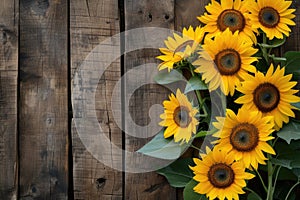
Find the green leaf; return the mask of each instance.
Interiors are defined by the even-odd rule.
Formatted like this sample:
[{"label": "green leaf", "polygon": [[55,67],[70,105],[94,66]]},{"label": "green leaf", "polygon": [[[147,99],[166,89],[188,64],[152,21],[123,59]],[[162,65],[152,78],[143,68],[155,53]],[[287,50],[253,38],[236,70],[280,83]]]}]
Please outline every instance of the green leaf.
[{"label": "green leaf", "polygon": [[198,132],[195,136],[195,138],[203,137],[207,135],[207,131],[202,131]]},{"label": "green leaf", "polygon": [[211,135],[217,132],[219,130],[215,128],[214,128],[208,131],[199,131],[195,136],[195,138],[203,137],[207,135]]},{"label": "green leaf", "polygon": [[295,168],[291,171],[298,177],[298,181],[300,178],[300,168]]},{"label": "green leaf", "polygon": [[192,142],[192,138],[189,143],[175,143],[173,139],[174,138],[169,138],[165,139],[164,136],[164,129],[163,129],[149,142],[140,149],[137,152],[153,157],[169,160],[174,160],[178,159],[183,152],[189,147],[191,142]]},{"label": "green leaf", "polygon": [[191,77],[187,83],[184,93],[187,93],[194,90],[206,90],[208,89],[206,84],[198,77],[197,76],[193,76],[192,79]]},{"label": "green leaf", "polygon": [[272,158],[271,161],[274,165],[276,165],[284,167],[290,169],[292,169],[291,162],[292,162],[291,160],[283,159],[278,159]]},{"label": "green leaf", "polygon": [[292,103],[292,106],[296,107],[299,111],[300,109],[300,102],[296,103]]},{"label": "green leaf", "polygon": [[289,145],[291,141],[292,140],[296,140],[300,139],[300,123],[294,122],[295,121],[290,121],[288,124],[284,125],[282,129],[277,133],[277,136],[281,138],[287,142]]},{"label": "green leaf", "polygon": [[[298,141],[294,141],[290,144],[288,144],[284,141],[278,141],[275,146],[275,150],[277,154],[276,158],[272,158],[271,161],[272,163],[276,165],[281,166],[288,169],[292,172],[294,172],[290,170],[297,168],[300,168],[300,159],[298,155],[299,155],[300,151],[298,148],[299,148],[299,141],[297,140]],[[280,172],[282,172],[283,169],[282,168]]]},{"label": "green leaf", "polygon": [[205,195],[199,194],[195,192],[194,192],[193,188],[198,184],[196,181],[192,179],[186,186],[183,193],[184,195],[184,200],[208,200]]},{"label": "green leaf", "polygon": [[[274,199],[278,199],[283,200],[285,199],[288,192],[292,186],[292,183],[288,182],[279,182],[277,185],[276,189],[274,191]],[[294,200],[296,199],[295,192],[296,191],[293,191],[288,198],[288,200]]]},{"label": "green leaf", "polygon": [[166,71],[158,73],[154,78],[154,79],[157,83],[162,85],[167,84],[168,84],[179,81],[185,80],[185,79],[179,70],[172,70],[169,72]]},{"label": "green leaf", "polygon": [[256,67],[259,71],[264,72],[265,72],[268,67],[269,67],[266,61],[264,60],[266,59],[259,59],[256,65]]},{"label": "green leaf", "polygon": [[[247,200],[258,200],[258,196],[256,194],[252,193],[251,193],[247,196]],[[259,199],[261,199],[260,196]]]},{"label": "green leaf", "polygon": [[295,174],[293,170],[290,170],[286,168],[281,168],[278,178],[278,180],[284,180],[293,181],[297,181],[297,174]]},{"label": "green leaf", "polygon": [[193,177],[194,176],[192,171],[189,167],[190,165],[194,165],[193,160],[190,158],[184,158],[186,159],[181,159],[174,162],[168,166],[157,171],[157,173],[158,173],[166,177],[171,186],[176,187],[185,187]]},{"label": "green leaf", "polygon": [[300,52],[296,51],[289,51],[284,54],[285,59],[286,57],[287,61],[282,63],[286,66],[285,71],[288,74],[292,74],[298,76],[300,75],[300,69],[299,65],[300,61]]}]

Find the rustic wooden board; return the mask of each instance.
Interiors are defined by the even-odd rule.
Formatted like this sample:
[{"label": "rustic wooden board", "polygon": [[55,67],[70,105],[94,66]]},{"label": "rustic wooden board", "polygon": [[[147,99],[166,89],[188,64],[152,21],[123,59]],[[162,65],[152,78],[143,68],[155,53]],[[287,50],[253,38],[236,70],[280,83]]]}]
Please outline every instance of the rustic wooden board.
[{"label": "rustic wooden board", "polygon": [[196,0],[175,0],[175,30],[180,31],[185,27],[187,28],[191,26],[195,27],[200,25],[200,21],[196,18],[199,16],[205,13],[205,6],[211,1],[209,0],[200,0],[202,1]]},{"label": "rustic wooden board", "polygon": [[0,185],[0,195],[1,199],[17,199],[18,187],[18,170],[17,147],[17,88],[18,66],[18,15],[19,1],[5,0],[1,2],[0,13],[0,112]]},{"label": "rustic wooden board", "polygon": [[68,154],[69,149],[68,132],[68,33],[68,21],[68,7],[67,0],[56,0],[50,1],[46,0],[40,1],[28,0],[20,2],[20,77],[19,124],[20,172],[20,199],[68,199],[68,177],[69,173]]},{"label": "rustic wooden board", "polygon": [[[71,58],[72,68],[71,72],[72,84],[73,82],[74,74],[80,70],[80,66],[91,51],[104,40],[113,35],[119,33],[118,0],[89,0],[85,1],[79,0],[70,1],[70,6]],[[72,123],[73,164],[74,198],[83,200],[108,199],[122,199],[122,172],[109,168],[95,158],[91,152],[89,152],[80,139],[78,132],[79,127],[75,127],[75,123]],[[111,108],[111,101],[114,101],[111,96],[116,83],[120,78],[120,60],[115,60],[106,71],[98,83],[98,88],[95,97],[95,107],[98,121],[104,132],[114,145],[116,145],[122,150],[122,132],[115,123],[116,120],[120,121],[121,114],[118,116],[113,116]],[[122,165],[122,157],[113,153],[107,158],[112,162],[116,162]],[[95,59],[91,61],[95,63],[104,61]],[[116,47],[120,50],[119,44],[115,43]],[[96,71],[95,73],[101,73]]]},{"label": "rustic wooden board", "polygon": [[282,48],[282,53],[283,53],[287,51],[300,51],[300,2],[298,1],[293,1],[293,3],[291,7],[292,8],[296,9],[296,12],[294,13],[296,16],[296,18],[294,20],[296,24],[296,26],[294,26],[291,28],[292,30],[290,37],[288,37],[285,44]]},{"label": "rustic wooden board", "polygon": [[[159,27],[163,28],[174,29],[174,1],[172,0],[161,1],[157,0],[153,1],[141,0],[125,0],[125,30],[131,30],[135,28],[148,27]],[[125,191],[124,198],[132,200],[145,199],[160,199],[171,200],[176,199],[176,190],[170,187],[166,179],[154,172],[142,173],[128,173],[125,174]],[[125,114],[125,126],[132,126],[126,121],[131,117],[137,125],[146,126],[150,123],[149,112],[149,108],[154,104],[161,104],[163,100],[167,98],[168,92],[163,88],[156,85],[145,85],[137,89],[130,99],[129,110],[130,112]],[[154,63],[158,64],[158,60],[154,58],[160,53],[157,49],[140,49],[126,54],[124,58],[124,70],[125,74],[139,65]],[[138,130],[130,128],[131,133],[126,133],[125,149],[130,152],[136,151],[149,141],[150,138],[139,138]],[[150,33],[145,33],[145,35],[139,38],[134,36],[125,39],[125,49],[126,49],[139,43],[143,44],[143,38],[153,37],[153,35],[147,35]],[[139,158],[125,156],[125,167],[126,169],[134,163],[139,163]],[[139,81],[126,79],[125,84],[125,94],[128,85],[135,84],[139,84]],[[146,75],[142,72],[135,77],[147,77],[147,73]],[[133,133],[137,133],[137,137],[129,136]],[[154,134],[149,130],[145,130],[150,135]],[[160,113],[150,113],[153,115],[159,116]],[[156,41],[154,37],[153,41]]]},{"label": "rustic wooden board", "polygon": [[[184,27],[187,28],[190,26],[195,27],[200,25],[201,24],[197,17],[205,13],[205,6],[211,1],[209,0],[201,0],[203,1],[195,0],[175,0],[175,30],[179,32],[181,32]],[[183,199],[183,189],[177,189],[177,199],[179,200]],[[190,148],[185,154],[184,156],[190,157],[191,156],[195,153],[194,149]]]}]

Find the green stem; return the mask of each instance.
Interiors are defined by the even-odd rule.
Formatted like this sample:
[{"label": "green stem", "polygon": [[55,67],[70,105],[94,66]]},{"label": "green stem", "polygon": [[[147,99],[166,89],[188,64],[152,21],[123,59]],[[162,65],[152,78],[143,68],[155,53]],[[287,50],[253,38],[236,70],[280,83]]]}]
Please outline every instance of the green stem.
[{"label": "green stem", "polygon": [[285,199],[286,200],[288,200],[288,198],[292,191],[300,182],[298,179],[298,182],[293,185],[289,191]]},{"label": "green stem", "polygon": [[191,146],[189,146],[197,150],[202,153],[204,153],[201,149],[191,144]]},{"label": "green stem", "polygon": [[[196,95],[199,103],[199,107],[202,108],[203,106],[203,99],[202,98],[199,90],[195,90]],[[195,76],[194,70],[191,64],[189,64],[190,71],[193,77]],[[203,110],[205,113],[204,109]]]},{"label": "green stem", "polygon": [[[263,47],[262,46],[262,50],[263,56],[264,58],[267,63],[268,66],[270,64],[269,61],[270,63],[267,48]],[[267,44],[267,38],[265,33],[263,33],[263,44]]]},{"label": "green stem", "polygon": [[260,174],[256,169],[255,171],[259,178],[262,184],[265,191],[267,192],[268,190]]},{"label": "green stem", "polygon": [[274,147],[279,137],[276,137],[272,145],[272,147]]},{"label": "green stem", "polygon": [[268,160],[267,164],[268,168],[268,187],[267,196],[267,200],[273,200],[273,182],[272,178],[273,180],[272,174],[273,176],[273,167],[271,161],[270,162],[271,157],[268,153]]},{"label": "green stem", "polygon": [[276,185],[279,174],[280,171],[282,166],[279,166],[276,173],[274,182],[273,187],[273,192],[274,192]]},{"label": "green stem", "polygon": [[258,200],[262,200],[262,199],[256,192],[249,188],[245,187],[245,190],[247,190],[252,193],[259,198],[258,199]]}]

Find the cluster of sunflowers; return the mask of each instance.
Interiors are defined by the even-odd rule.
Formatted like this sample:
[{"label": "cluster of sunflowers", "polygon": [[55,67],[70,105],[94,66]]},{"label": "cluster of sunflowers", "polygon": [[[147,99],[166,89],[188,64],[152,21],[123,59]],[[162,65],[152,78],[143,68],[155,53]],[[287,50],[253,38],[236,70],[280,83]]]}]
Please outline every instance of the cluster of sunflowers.
[{"label": "cluster of sunflowers", "polygon": [[[156,57],[163,61],[157,68],[166,72],[155,77],[158,83],[170,84],[168,77],[175,76],[178,72],[188,79],[184,93],[178,88],[176,94],[169,95],[169,100],[163,101],[164,113],[160,114],[163,138],[178,145],[197,149],[198,153],[196,158],[179,159],[166,168],[158,170],[158,173],[165,175],[173,187],[184,187],[184,199],[239,199],[241,194],[244,199],[296,199],[296,187],[300,182],[300,160],[296,155],[300,148],[299,121],[295,117],[295,113],[299,108],[300,99],[296,94],[299,90],[293,89],[297,84],[297,62],[294,61],[300,58],[299,52],[287,52],[282,58],[271,54],[273,49],[283,45],[291,30],[289,26],[296,25],[293,20],[295,9],[291,9],[292,1],[280,0],[212,0],[205,8],[207,12],[198,18],[204,26],[184,28],[181,35],[174,33],[174,37],[169,37],[165,42],[166,48],[160,48],[162,55]],[[210,113],[214,103],[221,107],[219,102],[214,102],[210,95],[214,93],[218,96],[224,95],[227,103],[224,116],[215,116]],[[193,140],[208,137],[209,143],[203,143],[201,147],[194,145]],[[198,103],[196,108],[188,97],[192,92]],[[296,74],[294,77],[286,72]],[[258,177],[259,185],[254,177]],[[279,186],[280,180],[284,185]],[[213,128],[209,130],[210,123]],[[254,189],[250,189],[251,184]]]}]

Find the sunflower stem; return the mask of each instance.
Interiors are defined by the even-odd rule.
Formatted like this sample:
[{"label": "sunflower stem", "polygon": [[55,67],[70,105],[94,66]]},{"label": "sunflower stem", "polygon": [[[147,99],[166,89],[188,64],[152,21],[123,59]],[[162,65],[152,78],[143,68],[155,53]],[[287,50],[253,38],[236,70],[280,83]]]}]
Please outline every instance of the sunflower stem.
[{"label": "sunflower stem", "polygon": [[299,184],[300,184],[300,182],[298,179],[297,183],[294,184],[291,188],[287,194],[286,198],[284,199],[287,200],[288,200],[288,198],[294,188]]},{"label": "sunflower stem", "polygon": [[273,176],[272,178],[273,172],[273,168],[272,164],[270,160],[271,159],[271,155],[269,153],[268,156],[268,160],[267,164],[268,168],[268,187],[267,196],[267,200],[273,200]]},{"label": "sunflower stem", "polygon": [[245,187],[245,190],[247,190],[252,193],[259,198],[257,199],[259,200],[263,200],[256,192],[249,188]]},{"label": "sunflower stem", "polygon": [[[267,48],[262,46],[261,48],[263,55],[264,58],[267,63],[268,67],[267,65],[265,71],[266,69],[266,72],[269,65],[270,65],[269,54],[267,50]],[[265,33],[263,33],[263,44],[267,44],[267,38]]]},{"label": "sunflower stem", "polygon": [[279,166],[277,169],[274,182],[273,186],[273,190],[275,190],[276,185],[279,174],[280,171],[282,166]]},{"label": "sunflower stem", "polygon": [[276,137],[273,143],[272,142],[272,147],[274,147],[279,137]]},{"label": "sunflower stem", "polygon": [[255,170],[255,171],[259,178],[265,191],[268,192],[268,190],[259,172],[257,171],[259,170]]},{"label": "sunflower stem", "polygon": [[[195,91],[199,105],[200,109],[201,107],[202,109],[206,114],[207,112],[204,108],[203,103],[203,99],[202,98],[199,90],[195,90]],[[189,63],[189,65],[190,71],[193,77],[195,76],[194,70],[192,65]]]},{"label": "sunflower stem", "polygon": [[189,146],[199,151],[199,153],[202,152],[200,153],[204,153],[201,149],[191,144],[191,146]]}]

